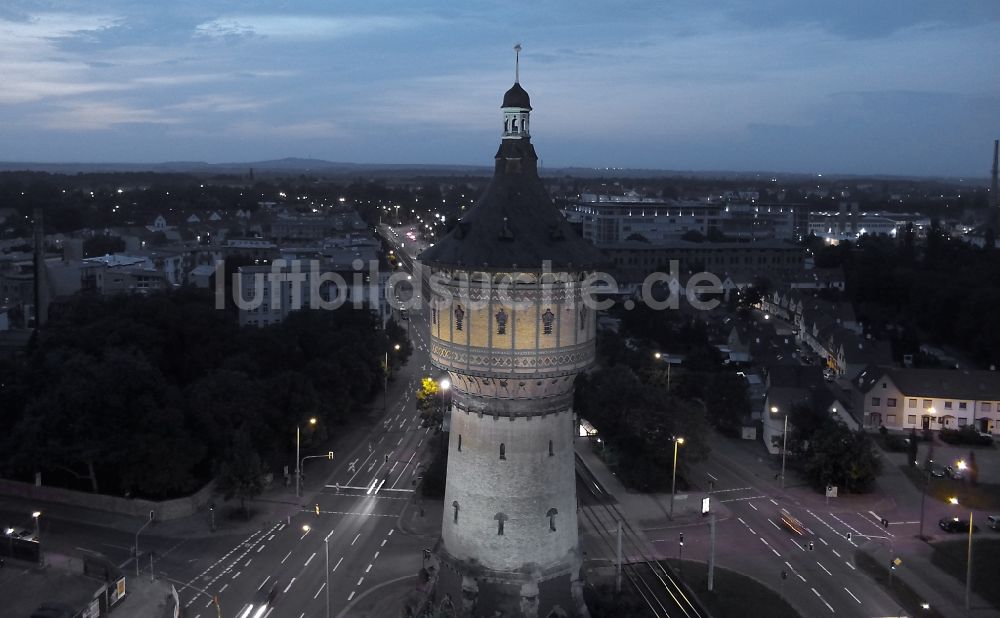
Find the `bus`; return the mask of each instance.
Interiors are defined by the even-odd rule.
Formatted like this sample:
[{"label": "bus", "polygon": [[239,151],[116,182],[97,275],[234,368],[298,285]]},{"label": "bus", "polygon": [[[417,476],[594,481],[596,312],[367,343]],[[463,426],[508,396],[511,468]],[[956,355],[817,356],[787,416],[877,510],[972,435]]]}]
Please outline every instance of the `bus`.
[{"label": "bus", "polygon": [[800,536],[804,535],[806,530],[805,527],[800,520],[791,515],[787,510],[781,508],[781,521],[784,526]]}]

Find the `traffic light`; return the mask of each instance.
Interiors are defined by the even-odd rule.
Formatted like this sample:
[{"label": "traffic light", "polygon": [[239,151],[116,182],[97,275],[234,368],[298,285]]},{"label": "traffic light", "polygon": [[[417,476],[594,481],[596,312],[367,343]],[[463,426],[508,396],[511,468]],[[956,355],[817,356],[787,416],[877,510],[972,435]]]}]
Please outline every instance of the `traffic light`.
[{"label": "traffic light", "polygon": [[889,520],[886,518],[882,518],[881,521],[882,524],[885,529],[888,529],[889,525]]},{"label": "traffic light", "polygon": [[315,506],[315,512],[318,517],[320,514],[320,505],[317,503]]},{"label": "traffic light", "polygon": [[329,460],[333,460],[334,456],[334,452],[333,451],[329,451],[327,455],[327,457]]},{"label": "traffic light", "polygon": [[684,535],[683,533],[679,533],[679,543],[682,547],[684,543]]},{"label": "traffic light", "polygon": [[814,550],[814,543],[813,541],[809,541],[808,546],[809,550],[812,551]]},{"label": "traffic light", "polygon": [[850,542],[852,539],[852,532],[848,532],[847,535],[847,540]]},{"label": "traffic light", "polygon": [[787,572],[786,570],[782,570],[781,573],[781,578],[782,580],[786,580],[787,578]]}]

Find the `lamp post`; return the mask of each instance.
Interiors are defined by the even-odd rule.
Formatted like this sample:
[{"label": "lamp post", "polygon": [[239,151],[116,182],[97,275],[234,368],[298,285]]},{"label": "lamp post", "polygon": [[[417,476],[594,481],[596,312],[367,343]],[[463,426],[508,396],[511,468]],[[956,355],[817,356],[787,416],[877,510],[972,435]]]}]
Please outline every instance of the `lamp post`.
[{"label": "lamp post", "polygon": [[[301,498],[301,471],[300,448],[300,425],[296,425],[296,496]],[[309,419],[309,424],[315,426],[317,419],[313,417]]]},{"label": "lamp post", "polygon": [[32,513],[32,517],[34,521],[35,527],[35,536],[36,542],[40,543],[40,524],[39,520],[42,513],[40,511],[36,511]]},{"label": "lamp post", "polygon": [[[383,393],[383,412],[387,412],[387,394],[389,370],[389,351],[387,350],[385,354],[384,386]],[[400,344],[395,344],[393,348],[397,353],[400,349]]]},{"label": "lamp post", "polygon": [[[967,559],[967,567],[965,587],[965,608],[968,612],[970,609],[972,566],[973,534],[974,527],[973,522],[974,511],[970,507],[970,515],[968,524],[969,528]],[[952,496],[948,501],[953,505],[959,505],[958,498]]]},{"label": "lamp post", "polygon": [[[667,382],[666,389],[669,393],[670,389],[671,379],[671,364],[668,359],[666,363],[666,374]],[[664,356],[659,352],[654,353],[654,358],[657,360],[661,360]]]},{"label": "lamp post", "polygon": [[[440,379],[438,383],[439,389],[439,402],[441,418],[441,425],[442,431],[444,426],[444,417],[446,412],[445,399],[450,388],[451,384],[449,377],[445,377]],[[447,444],[441,439],[442,449],[447,449]]]},{"label": "lamp post", "polygon": [[[786,452],[787,454],[787,436],[788,418],[787,413],[784,415],[783,426],[782,455],[781,476],[780,474],[781,482],[781,489],[784,490],[785,488]],[[776,414],[780,411],[777,406],[772,406],[770,410],[772,414]]]},{"label": "lamp post", "polygon": [[673,465],[672,476],[671,494],[670,507],[670,519],[673,520],[676,483],[676,472],[679,446],[684,444],[684,437],[673,437],[674,445]]}]

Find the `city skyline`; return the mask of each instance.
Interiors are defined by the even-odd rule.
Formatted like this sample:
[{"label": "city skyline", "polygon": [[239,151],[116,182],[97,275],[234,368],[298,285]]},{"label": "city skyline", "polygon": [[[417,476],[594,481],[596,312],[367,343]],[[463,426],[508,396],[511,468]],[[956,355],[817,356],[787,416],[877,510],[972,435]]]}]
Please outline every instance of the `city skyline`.
[{"label": "city skyline", "polygon": [[608,14],[600,4],[551,3],[514,9],[476,3],[454,8],[439,3],[415,9],[392,4],[348,3],[335,11],[313,2],[270,3],[174,3],[166,9],[123,0],[104,4],[98,13],[80,2],[18,2],[0,11],[0,36],[7,87],[0,95],[0,160],[46,162],[252,161],[298,156],[346,162],[481,165],[500,131],[491,112],[497,106],[496,84],[513,82],[513,43],[523,42],[521,78],[540,107],[536,117],[546,167],[616,167],[705,171],[718,170],[988,177],[991,140],[1000,132],[996,113],[1000,90],[990,77],[1000,73],[1000,45],[994,37],[1000,10],[988,1],[969,3],[958,12],[931,2],[809,7],[781,0],[764,3],[727,2],[709,9],[687,2],[667,7],[631,2]]}]

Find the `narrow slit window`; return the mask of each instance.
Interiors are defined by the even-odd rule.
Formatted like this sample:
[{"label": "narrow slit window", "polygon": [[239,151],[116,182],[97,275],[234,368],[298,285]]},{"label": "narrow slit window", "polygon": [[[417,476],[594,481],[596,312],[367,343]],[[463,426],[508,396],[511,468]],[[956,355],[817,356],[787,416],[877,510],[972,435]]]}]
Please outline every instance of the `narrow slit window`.
[{"label": "narrow slit window", "polygon": [[499,459],[502,460],[506,460],[505,447],[504,443],[500,443],[499,454]]},{"label": "narrow slit window", "polygon": [[548,455],[550,456],[554,456],[554,452],[553,441],[549,439],[548,444]]},{"label": "narrow slit window", "polygon": [[462,435],[460,434],[458,435],[457,450],[459,452],[461,452],[462,448]]}]

